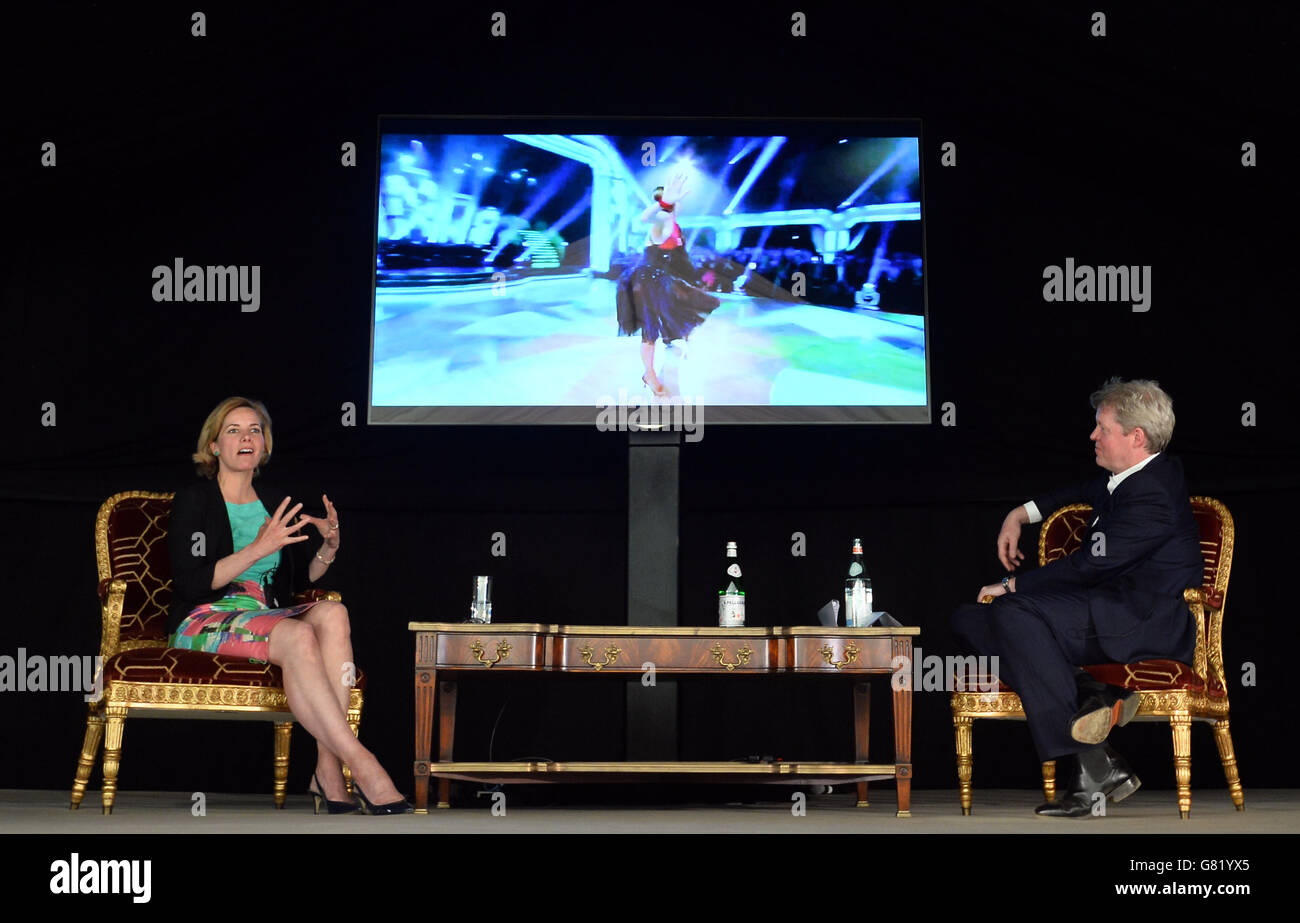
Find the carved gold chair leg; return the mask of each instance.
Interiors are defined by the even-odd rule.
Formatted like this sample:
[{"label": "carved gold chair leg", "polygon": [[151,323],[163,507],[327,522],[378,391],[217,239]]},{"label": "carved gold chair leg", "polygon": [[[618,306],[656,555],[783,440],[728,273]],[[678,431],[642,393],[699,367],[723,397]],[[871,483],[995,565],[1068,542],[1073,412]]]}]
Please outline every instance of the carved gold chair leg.
[{"label": "carved gold chair leg", "polygon": [[956,745],[960,803],[963,816],[971,815],[973,796],[972,790],[973,754],[973,719],[968,716],[953,716]]},{"label": "carved gold chair leg", "polygon": [[285,804],[288,774],[291,736],[293,722],[275,722],[274,726],[273,789],[274,804],[276,809],[283,809]]},{"label": "carved gold chair leg", "polygon": [[88,715],[86,731],[70,798],[70,810],[78,809],[83,800],[89,779],[93,769],[104,734],[105,719],[102,714],[93,711]]},{"label": "carved gold chair leg", "polygon": [[1043,793],[1046,802],[1051,802],[1056,800],[1056,761],[1052,760],[1043,762],[1041,768],[1043,787]]},{"label": "carved gold chair leg", "polygon": [[1191,778],[1190,760],[1191,738],[1191,717],[1185,713],[1171,716],[1170,720],[1173,740],[1174,764],[1177,790],[1179,817],[1186,820],[1190,816],[1191,794],[1190,782]]},{"label": "carved gold chair leg", "polygon": [[106,721],[103,766],[102,811],[105,815],[112,814],[117,789],[124,727],[128,707],[121,705],[109,705],[106,709]]},{"label": "carved gold chair leg", "polygon": [[[362,700],[359,692],[354,690],[346,718],[353,735],[359,738],[359,727],[361,716],[361,710]],[[355,795],[351,770],[347,763],[343,762],[341,766],[348,795]]]},{"label": "carved gold chair leg", "polygon": [[1229,719],[1225,718],[1214,722],[1214,735],[1228,787],[1230,796],[1237,811],[1244,810],[1244,791],[1240,782],[1235,754],[1229,727]]}]

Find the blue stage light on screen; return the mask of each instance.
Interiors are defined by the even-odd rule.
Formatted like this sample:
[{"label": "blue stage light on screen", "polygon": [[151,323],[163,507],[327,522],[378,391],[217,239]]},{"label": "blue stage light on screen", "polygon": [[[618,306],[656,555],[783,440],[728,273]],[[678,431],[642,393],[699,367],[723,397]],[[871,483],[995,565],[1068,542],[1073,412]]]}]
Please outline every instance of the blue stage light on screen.
[{"label": "blue stage light on screen", "polygon": [[476,152],[472,154],[472,159],[480,161],[484,159],[481,153]]},{"label": "blue stage light on screen", "polygon": [[895,167],[900,161],[904,162],[904,170],[910,173],[916,172],[917,156],[917,138],[899,138],[892,153],[865,179],[850,196],[840,203],[839,208],[844,209],[851,206],[881,177]]},{"label": "blue stage light on screen", "polygon": [[774,136],[769,138],[765,144],[762,152],[722,213],[727,215],[734,214],[744,197],[780,149],[785,143],[787,139],[782,136]]},{"label": "blue stage light on screen", "polygon": [[751,139],[745,144],[743,148],[728,161],[728,166],[733,166],[759,145],[757,139]]}]

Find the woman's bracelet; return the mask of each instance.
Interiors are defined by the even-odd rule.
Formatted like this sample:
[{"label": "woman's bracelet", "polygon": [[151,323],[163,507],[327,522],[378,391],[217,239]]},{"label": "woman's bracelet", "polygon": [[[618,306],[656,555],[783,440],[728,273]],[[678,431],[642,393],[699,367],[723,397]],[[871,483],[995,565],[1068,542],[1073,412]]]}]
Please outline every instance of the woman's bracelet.
[{"label": "woman's bracelet", "polygon": [[335,558],[327,559],[321,556],[321,555],[318,551],[315,555],[315,558],[323,563],[328,566],[328,565],[332,564]]}]

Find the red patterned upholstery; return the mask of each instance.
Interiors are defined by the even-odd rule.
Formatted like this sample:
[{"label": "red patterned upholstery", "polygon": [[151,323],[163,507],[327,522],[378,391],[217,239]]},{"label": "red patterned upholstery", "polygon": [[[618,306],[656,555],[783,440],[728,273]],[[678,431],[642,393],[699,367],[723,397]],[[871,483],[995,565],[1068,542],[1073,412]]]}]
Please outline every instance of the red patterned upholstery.
[{"label": "red patterned upholstery", "polygon": [[105,682],[124,680],[129,682],[242,685],[265,687],[279,687],[282,683],[281,671],[276,665],[252,663],[245,658],[233,658],[202,652],[177,649],[152,647],[130,650],[116,655],[105,664],[104,675]]},{"label": "red patterned upholstery", "polygon": [[[252,663],[246,659],[178,649],[149,647],[131,650],[115,655],[104,666],[104,682],[119,680],[130,682],[215,685],[238,685],[264,687],[279,687],[283,683],[280,668],[274,665]],[[356,686],[364,689],[364,676],[358,672]]]},{"label": "red patterned upholstery", "polygon": [[[171,578],[167,548],[167,531],[170,519],[171,497],[162,498],[154,497],[126,497],[115,503],[107,522],[108,573],[125,579],[127,584],[119,637],[121,641],[150,640],[165,641],[168,610],[171,599]],[[101,600],[106,597],[108,580],[102,580],[100,587]]]},{"label": "red patterned upholstery", "polygon": [[1206,692],[1209,696],[1222,697],[1227,693],[1216,680],[1207,681],[1196,674],[1192,667],[1176,661],[1164,659],[1153,659],[1126,665],[1120,664],[1091,665],[1084,668],[1094,679],[1108,684],[1141,691],[1161,691],[1184,690],[1192,692]]},{"label": "red patterned upholstery", "polygon": [[1083,545],[1083,536],[1092,518],[1091,508],[1086,505],[1079,504],[1064,509],[1058,516],[1048,521],[1040,538],[1040,566],[1064,557]]},{"label": "red patterned upholstery", "polygon": [[[1110,664],[1090,665],[1083,668],[1097,681],[1136,690],[1152,692],[1182,690],[1194,692],[1207,692],[1212,696],[1223,696],[1227,693],[1217,681],[1210,682],[1208,687],[1205,679],[1197,675],[1190,665],[1167,659],[1155,659],[1128,664]],[[980,675],[967,678],[967,689],[974,688],[984,692],[1015,692],[1010,686],[1002,683],[996,676]]]},{"label": "red patterned upholstery", "polygon": [[1200,544],[1204,562],[1204,568],[1202,584],[1209,606],[1217,609],[1223,606],[1223,593],[1217,589],[1219,567],[1223,554],[1224,532],[1224,523],[1215,509],[1201,504],[1193,504],[1193,514],[1197,521],[1200,533]]}]

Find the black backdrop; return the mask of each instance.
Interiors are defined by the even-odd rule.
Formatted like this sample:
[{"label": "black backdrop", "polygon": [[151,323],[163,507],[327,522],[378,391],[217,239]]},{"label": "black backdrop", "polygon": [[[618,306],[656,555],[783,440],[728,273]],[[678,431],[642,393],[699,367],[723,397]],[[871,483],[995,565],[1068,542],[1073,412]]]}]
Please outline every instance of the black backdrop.
[{"label": "black backdrop", "polygon": [[[807,38],[790,36],[790,11],[507,9],[507,37],[490,36],[490,8],[244,10],[206,5],[207,37],[192,37],[189,10],[159,13],[100,4],[23,13],[6,23],[3,272],[5,450],[0,456],[0,549],[7,572],[0,655],[94,653],[99,639],[91,526],[99,502],[120,489],[174,489],[193,477],[187,458],[203,415],[228,393],[264,398],[274,415],[277,456],[267,475],[314,498],[328,490],[347,528],[332,579],[351,606],[358,661],[371,675],[363,737],[409,791],[412,714],[408,619],[461,619],[471,573],[496,573],[498,619],[616,624],[624,619],[627,561],[627,436],[590,429],[365,427],[378,114],[922,118],[932,401],[955,404],[955,424],[838,427],[714,428],[681,450],[681,611],[684,624],[708,624],[722,542],[739,539],[748,569],[751,624],[783,624],[807,617],[837,591],[851,536],[862,534],[879,604],[921,628],[925,652],[953,653],[948,613],[1000,575],[992,544],[1004,513],[1036,491],[1091,472],[1089,392],[1111,375],[1157,378],[1174,396],[1179,420],[1171,450],[1183,457],[1193,492],[1221,497],[1236,518],[1237,541],[1225,636],[1238,757],[1246,787],[1295,785],[1277,741],[1296,711],[1284,681],[1290,628],[1289,512],[1297,500],[1294,357],[1289,338],[1293,150],[1281,140],[1295,117],[1282,57],[1295,24],[1278,10],[1167,5],[1108,9],[1105,37],[1092,36],[1091,7],[807,6]],[[683,683],[683,756],[726,759],[751,753],[848,759],[848,696],[794,681],[774,689]],[[460,758],[485,757],[498,712],[493,757],[619,758],[623,740],[621,691],[558,684],[544,693],[522,681],[489,688],[464,683]],[[258,791],[266,789],[271,734],[256,724],[129,722],[121,778],[125,790]],[[76,693],[1,693],[0,788],[67,788],[82,738],[84,707]],[[180,257],[188,263],[261,265],[262,307],[153,302],[151,268]],[[1042,270],[1065,262],[1152,266],[1152,307],[1044,302]],[[976,785],[1033,787],[1038,773],[1024,726],[976,726]],[[929,691],[915,705],[915,777],[918,787],[955,786],[947,695]],[[1172,785],[1169,733],[1141,724],[1116,738],[1150,786]],[[1193,785],[1223,787],[1210,733],[1193,733]],[[292,785],[300,791],[313,758],[308,740],[295,736]],[[888,743],[884,688],[876,693],[877,744]],[[556,797],[635,799],[631,788]],[[507,534],[507,557],[491,558],[491,533]],[[789,555],[794,531],[807,535],[807,557]],[[340,146],[356,143],[358,166],[342,167]],[[957,165],[941,166],[940,144],[956,143]],[[56,143],[57,166],[40,165],[43,142]],[[359,426],[342,425],[344,402],[358,406]],[[1243,166],[1242,143],[1256,144],[1258,166]],[[56,426],[41,425],[46,402],[56,405]],[[1257,685],[1241,685],[1245,663],[1255,664]]]}]

